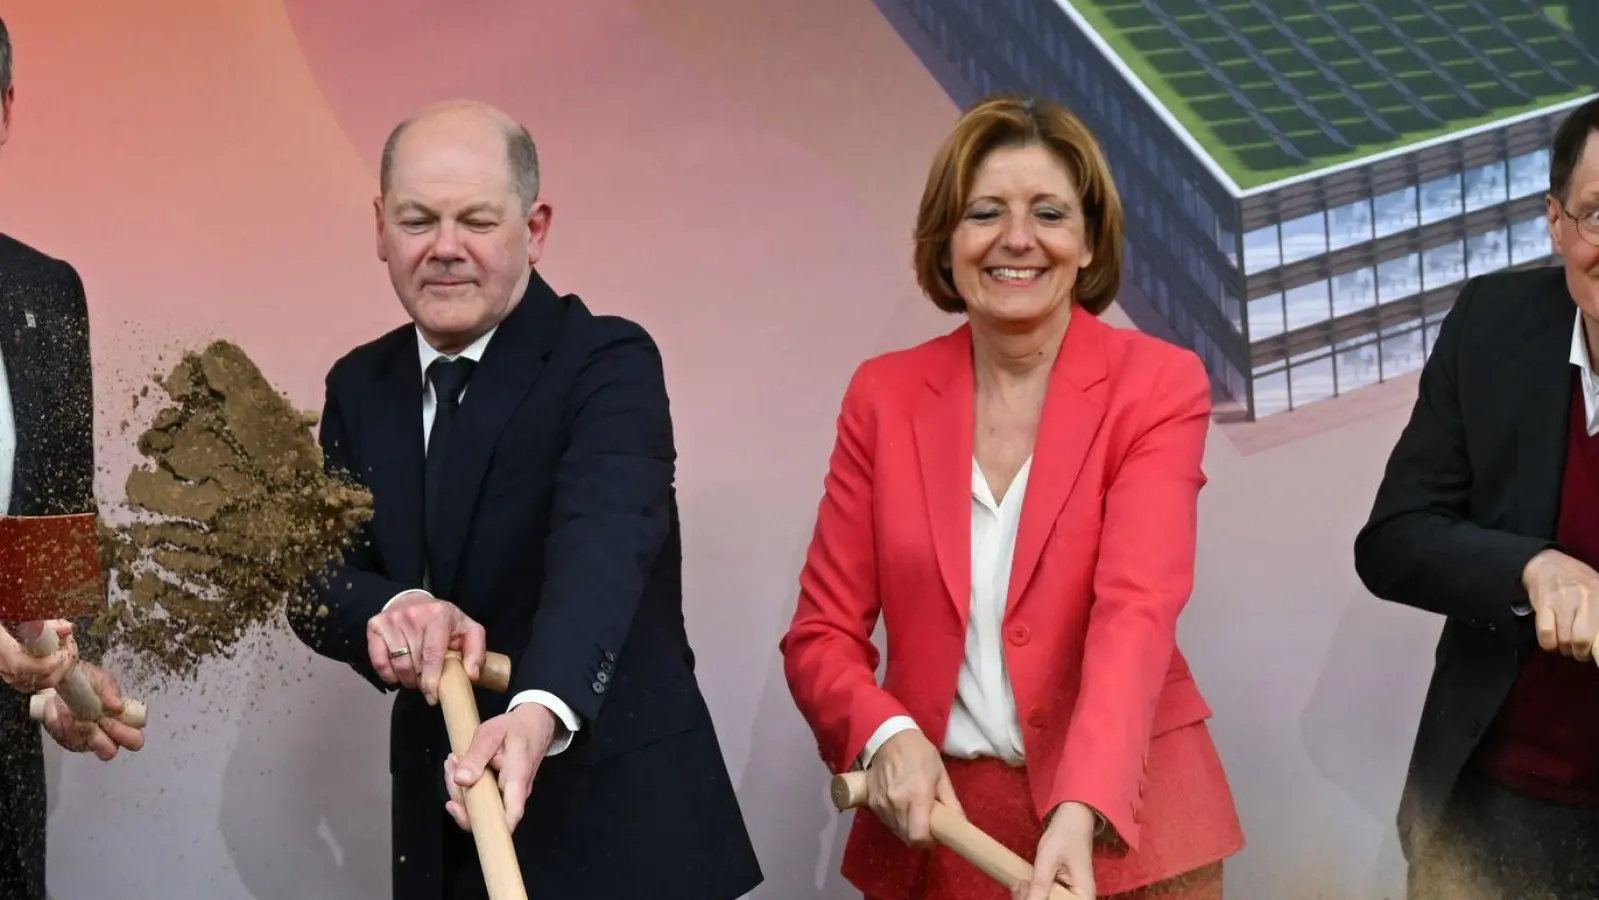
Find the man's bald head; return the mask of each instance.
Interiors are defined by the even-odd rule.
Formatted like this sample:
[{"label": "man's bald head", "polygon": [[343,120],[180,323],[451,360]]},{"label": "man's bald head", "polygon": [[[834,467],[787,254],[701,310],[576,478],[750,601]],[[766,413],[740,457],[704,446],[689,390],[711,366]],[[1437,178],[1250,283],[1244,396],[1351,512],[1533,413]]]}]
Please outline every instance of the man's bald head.
[{"label": "man's bald head", "polygon": [[380,192],[383,197],[388,197],[392,184],[396,156],[406,135],[414,131],[435,130],[459,133],[464,130],[490,128],[497,129],[504,138],[510,184],[521,202],[524,214],[530,210],[539,196],[540,184],[539,162],[535,143],[527,129],[499,109],[477,101],[451,100],[428,105],[397,125],[391,132],[384,145],[380,167]]}]

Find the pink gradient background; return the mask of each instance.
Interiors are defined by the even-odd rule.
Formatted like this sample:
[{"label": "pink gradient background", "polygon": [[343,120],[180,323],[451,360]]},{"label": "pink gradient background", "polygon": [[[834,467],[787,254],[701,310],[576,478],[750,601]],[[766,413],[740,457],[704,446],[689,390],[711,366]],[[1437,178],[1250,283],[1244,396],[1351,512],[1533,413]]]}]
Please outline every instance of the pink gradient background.
[{"label": "pink gradient background", "polygon": [[[546,194],[556,211],[544,275],[598,309],[639,319],[664,345],[680,445],[689,620],[702,678],[768,876],[759,898],[853,897],[835,874],[844,828],[825,800],[826,773],[783,685],[775,645],[790,613],[844,383],[860,359],[955,327],[915,292],[908,239],[928,159],[958,112],[869,0],[584,0],[475,0],[447,5],[419,0],[153,0],[56,4],[37,0],[4,10],[16,47],[18,98],[12,139],[0,156],[0,228],[79,267],[91,297],[105,497],[113,497],[135,455],[121,425],[139,380],[155,372],[160,351],[221,336],[240,343],[298,404],[319,409],[322,376],[336,355],[404,320],[373,249],[370,203],[382,138],[396,120],[426,101],[465,94],[497,103],[529,125],[540,146]],[[1198,590],[1181,627],[1252,842],[1230,869],[1232,897],[1366,898],[1396,883],[1391,820],[1438,623],[1373,603],[1353,575],[1349,547],[1406,408],[1393,402],[1375,413],[1247,454],[1218,430],[1209,445]],[[51,887],[57,897],[333,898],[382,896],[387,888],[386,704],[344,668],[315,659],[279,633],[236,662],[212,666],[199,686],[139,684],[155,716],[147,751],[109,765],[51,754]]]}]

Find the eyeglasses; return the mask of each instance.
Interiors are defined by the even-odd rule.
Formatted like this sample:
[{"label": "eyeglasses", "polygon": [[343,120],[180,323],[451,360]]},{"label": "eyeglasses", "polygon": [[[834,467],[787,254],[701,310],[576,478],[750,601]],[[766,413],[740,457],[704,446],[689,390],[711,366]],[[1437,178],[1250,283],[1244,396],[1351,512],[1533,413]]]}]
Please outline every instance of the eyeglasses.
[{"label": "eyeglasses", "polygon": [[1574,222],[1580,236],[1588,243],[1599,247],[1599,209],[1587,212],[1580,217],[1571,213],[1563,201],[1556,200],[1557,204],[1563,214]]}]

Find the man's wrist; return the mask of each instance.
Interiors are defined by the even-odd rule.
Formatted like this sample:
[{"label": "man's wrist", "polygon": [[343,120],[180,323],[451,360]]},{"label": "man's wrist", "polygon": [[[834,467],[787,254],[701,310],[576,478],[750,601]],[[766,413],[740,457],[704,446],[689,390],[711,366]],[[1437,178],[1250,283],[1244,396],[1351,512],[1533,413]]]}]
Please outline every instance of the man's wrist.
[{"label": "man's wrist", "polygon": [[508,710],[507,714],[524,717],[531,717],[537,722],[550,728],[552,732],[558,734],[567,730],[564,725],[551,709],[538,702],[524,702]]},{"label": "man's wrist", "polygon": [[1546,548],[1533,555],[1524,565],[1521,576],[1522,587],[1530,594],[1540,569],[1553,558],[1559,555],[1559,551],[1550,548]]},{"label": "man's wrist", "polygon": [[382,611],[387,611],[395,605],[403,602],[407,603],[415,601],[436,599],[430,592],[420,589],[408,589],[400,592],[388,600],[382,608]]},{"label": "man's wrist", "polygon": [[525,706],[536,706],[554,719],[553,725],[540,719],[538,726],[551,728],[552,739],[546,752],[547,756],[559,755],[569,747],[576,732],[582,725],[576,713],[558,697],[546,691],[533,689],[518,692],[509,703],[506,712],[510,714]]}]

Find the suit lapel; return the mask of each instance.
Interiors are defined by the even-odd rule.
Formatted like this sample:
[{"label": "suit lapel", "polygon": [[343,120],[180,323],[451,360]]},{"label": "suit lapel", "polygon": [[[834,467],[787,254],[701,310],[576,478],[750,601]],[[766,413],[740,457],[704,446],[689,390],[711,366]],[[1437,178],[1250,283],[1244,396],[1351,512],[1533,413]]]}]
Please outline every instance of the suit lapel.
[{"label": "suit lapel", "polygon": [[1527,355],[1517,366],[1520,383],[1517,466],[1521,527],[1532,534],[1553,537],[1557,529],[1573,378],[1570,352],[1577,309],[1563,289],[1556,304],[1552,298],[1536,321],[1532,337],[1525,345]]},{"label": "suit lapel", "polygon": [[969,609],[970,591],[971,490],[973,466],[974,398],[970,326],[963,326],[942,341],[943,356],[928,374],[928,389],[913,412],[913,427],[936,557],[949,597],[955,606],[964,632]]},{"label": "suit lapel", "polygon": [[19,515],[35,514],[36,470],[41,461],[37,459],[39,440],[38,428],[47,420],[40,406],[42,384],[39,369],[36,317],[44,312],[27,309],[24,298],[13,295],[6,305],[4,320],[4,367],[11,401],[16,445],[13,465],[10,510]]},{"label": "suit lapel", "polygon": [[440,488],[441,507],[435,560],[439,569],[431,573],[432,584],[448,598],[455,589],[455,578],[482,483],[502,432],[541,372],[560,332],[569,305],[582,309],[579,300],[557,296],[535,271],[521,302],[496,330],[462,398],[444,463],[444,473]]},{"label": "suit lapel", "polygon": [[368,479],[379,509],[372,525],[390,577],[407,585],[421,586],[424,567],[423,492],[424,464],[422,430],[423,381],[414,329],[405,329],[400,335],[379,386],[380,400],[373,408],[373,451],[367,455],[372,460]]},{"label": "suit lapel", "polygon": [[1023,501],[1006,602],[1007,617],[1015,608],[1037,568],[1045,542],[1077,480],[1105,413],[1103,384],[1107,371],[1102,335],[1107,326],[1079,307],[1074,307],[1062,348],[1053,369],[1034,445],[1032,464]]}]

